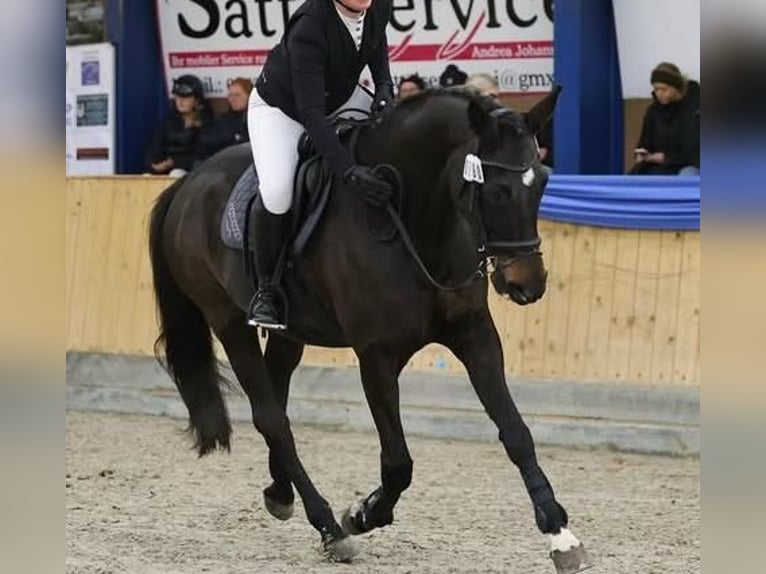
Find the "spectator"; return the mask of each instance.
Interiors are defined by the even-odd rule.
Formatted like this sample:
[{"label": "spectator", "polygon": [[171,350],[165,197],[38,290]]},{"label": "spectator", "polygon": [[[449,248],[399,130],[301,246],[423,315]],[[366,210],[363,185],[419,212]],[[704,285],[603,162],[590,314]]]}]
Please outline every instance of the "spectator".
[{"label": "spectator", "polygon": [[179,176],[191,170],[195,161],[199,133],[202,127],[210,121],[211,115],[208,103],[204,96],[202,82],[194,75],[183,75],[174,81],[172,92],[173,96],[172,107],[167,116],[157,130],[148,153],[147,161],[151,174]]},{"label": "spectator", "polygon": [[449,64],[439,78],[439,85],[446,88],[465,85],[467,78],[467,74],[461,70],[454,64]]},{"label": "spectator", "polygon": [[422,92],[427,88],[425,80],[416,73],[409,76],[402,77],[398,85],[397,95],[399,100],[403,100]]},{"label": "spectator", "polygon": [[700,161],[699,157],[700,151],[700,87],[697,82],[684,77],[678,67],[671,63],[661,63],[651,73],[651,83],[653,87],[653,102],[645,114],[640,140],[635,151],[636,163],[630,173],[648,175],[699,174]]},{"label": "spectator", "polygon": [[470,75],[465,83],[465,86],[487,96],[494,98],[499,98],[499,86],[497,80],[489,74],[483,73]]},{"label": "spectator", "polygon": [[204,160],[227,147],[249,141],[247,121],[247,112],[249,96],[253,88],[252,82],[244,78],[236,78],[229,84],[228,93],[229,109],[214,120],[200,132],[197,150],[199,160]]}]

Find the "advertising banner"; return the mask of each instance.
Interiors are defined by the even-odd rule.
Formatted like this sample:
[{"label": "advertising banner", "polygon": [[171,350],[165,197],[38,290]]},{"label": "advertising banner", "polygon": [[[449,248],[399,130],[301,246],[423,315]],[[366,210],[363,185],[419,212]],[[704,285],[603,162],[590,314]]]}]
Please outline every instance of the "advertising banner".
[{"label": "advertising banner", "polygon": [[[502,93],[546,93],[553,83],[553,0],[393,0],[393,11],[388,30],[392,73],[395,82],[402,76],[418,73],[430,84],[438,85],[440,76],[449,64],[468,74],[487,73],[497,77]],[[228,81],[239,76],[256,78],[270,49],[279,41],[288,18],[304,0],[156,0],[165,70],[169,90],[173,79],[185,73],[197,75],[203,82],[209,96],[224,97]]]}]

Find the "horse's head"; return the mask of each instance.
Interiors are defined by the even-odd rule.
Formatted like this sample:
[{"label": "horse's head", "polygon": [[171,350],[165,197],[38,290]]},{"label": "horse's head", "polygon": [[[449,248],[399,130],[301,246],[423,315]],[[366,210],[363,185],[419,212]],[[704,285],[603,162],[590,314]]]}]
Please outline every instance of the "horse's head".
[{"label": "horse's head", "polygon": [[468,121],[477,138],[470,144],[474,147],[465,160],[464,183],[459,195],[460,201],[467,202],[469,214],[473,213],[474,225],[481,228],[488,253],[496,265],[490,279],[498,294],[508,296],[515,302],[522,305],[538,301],[546,290],[547,273],[543,261],[537,229],[538,210],[548,176],[540,164],[535,134],[552,115],[560,89],[556,88],[525,115],[485,101],[470,101],[468,108]]}]

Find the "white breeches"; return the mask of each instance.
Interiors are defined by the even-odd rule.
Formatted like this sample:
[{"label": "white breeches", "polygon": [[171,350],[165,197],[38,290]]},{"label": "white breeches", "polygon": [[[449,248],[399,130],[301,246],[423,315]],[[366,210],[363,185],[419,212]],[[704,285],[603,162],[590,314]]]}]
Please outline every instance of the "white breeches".
[{"label": "white breeches", "polygon": [[[260,194],[265,208],[273,214],[284,214],[291,208],[294,179],[298,161],[298,143],[304,127],[277,108],[270,106],[262,100],[256,89],[252,89],[249,100],[248,125],[252,152],[259,183]],[[372,100],[370,95],[358,86],[351,98],[332,114],[333,116],[352,108],[370,111]],[[362,117],[365,115],[349,112],[344,117]]]}]

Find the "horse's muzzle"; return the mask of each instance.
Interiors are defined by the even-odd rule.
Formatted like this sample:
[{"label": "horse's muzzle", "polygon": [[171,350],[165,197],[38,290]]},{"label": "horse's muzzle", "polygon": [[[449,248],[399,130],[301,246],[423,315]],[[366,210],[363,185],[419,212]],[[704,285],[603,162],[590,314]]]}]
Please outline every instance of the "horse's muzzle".
[{"label": "horse's muzzle", "polygon": [[541,299],[546,290],[547,282],[547,272],[544,267],[541,256],[537,254],[532,257],[518,259],[498,260],[497,265],[491,276],[491,281],[497,293],[502,296],[506,296],[519,305],[525,305],[533,303]]}]

